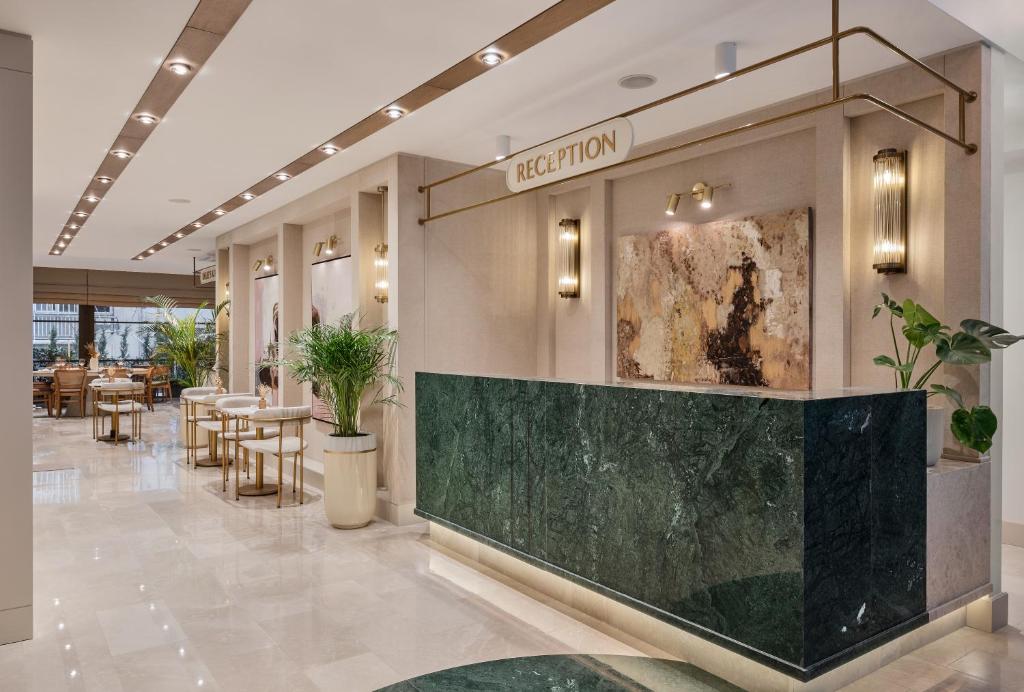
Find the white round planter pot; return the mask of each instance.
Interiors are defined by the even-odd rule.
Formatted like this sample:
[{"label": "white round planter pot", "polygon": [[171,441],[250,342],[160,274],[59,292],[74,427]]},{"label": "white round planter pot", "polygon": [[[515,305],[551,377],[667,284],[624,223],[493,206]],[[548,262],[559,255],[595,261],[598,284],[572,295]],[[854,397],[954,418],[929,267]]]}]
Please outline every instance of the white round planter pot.
[{"label": "white round planter pot", "polygon": [[943,452],[946,415],[945,409],[940,407],[927,407],[927,414],[926,423],[927,451],[926,462],[929,467],[936,465]]},{"label": "white round planter pot", "polygon": [[375,433],[363,433],[354,437],[343,437],[327,436],[325,440],[324,461],[324,506],[329,523],[335,528],[352,529],[368,525],[373,519],[376,507],[377,483],[377,446]]}]

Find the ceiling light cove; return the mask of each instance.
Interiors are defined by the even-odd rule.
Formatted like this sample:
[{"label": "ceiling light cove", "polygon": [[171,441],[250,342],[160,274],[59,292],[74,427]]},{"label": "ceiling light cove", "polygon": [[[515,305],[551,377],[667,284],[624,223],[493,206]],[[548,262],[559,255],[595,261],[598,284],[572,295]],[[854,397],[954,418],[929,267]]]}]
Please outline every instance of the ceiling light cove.
[{"label": "ceiling light cove", "polygon": [[273,177],[278,180],[283,182],[288,180],[292,177],[290,175],[284,172],[278,172]]},{"label": "ceiling light cove", "polygon": [[144,125],[152,125],[158,122],[159,120],[156,116],[148,113],[139,113],[134,116],[135,120],[139,122]]},{"label": "ceiling light cove", "polygon": [[184,76],[190,74],[193,70],[192,66],[186,62],[178,60],[167,62],[167,68],[173,73],[180,76]]},{"label": "ceiling light cove", "polygon": [[110,154],[116,158],[123,160],[131,158],[133,154],[126,150],[120,149],[110,150]]},{"label": "ceiling light cove", "polygon": [[396,106],[390,106],[382,111],[384,115],[393,120],[396,120],[402,117],[406,113],[403,109]]}]

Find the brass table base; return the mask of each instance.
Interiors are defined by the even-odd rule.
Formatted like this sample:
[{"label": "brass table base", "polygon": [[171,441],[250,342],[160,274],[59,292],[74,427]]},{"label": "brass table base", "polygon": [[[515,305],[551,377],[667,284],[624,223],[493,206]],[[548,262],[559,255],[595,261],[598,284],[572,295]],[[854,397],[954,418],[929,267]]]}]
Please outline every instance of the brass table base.
[{"label": "brass table base", "polygon": [[119,434],[115,436],[112,430],[110,433],[96,437],[97,441],[101,441],[111,443],[118,442],[122,442],[130,440],[130,435],[126,434]]},{"label": "brass table base", "polygon": [[208,456],[194,460],[194,465],[198,467],[210,468],[215,467],[220,467],[223,465],[218,461],[212,461],[210,457]]},{"label": "brass table base", "polygon": [[264,496],[276,494],[278,491],[278,484],[265,484],[260,487],[253,483],[240,486],[238,489],[238,494],[242,496]]}]

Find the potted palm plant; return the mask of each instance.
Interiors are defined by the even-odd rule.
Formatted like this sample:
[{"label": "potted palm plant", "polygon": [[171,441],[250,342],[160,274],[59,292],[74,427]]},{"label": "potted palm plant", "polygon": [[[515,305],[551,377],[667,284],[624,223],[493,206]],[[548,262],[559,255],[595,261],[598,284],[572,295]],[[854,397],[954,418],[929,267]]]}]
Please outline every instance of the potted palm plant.
[{"label": "potted palm plant", "polygon": [[269,364],[284,366],[298,382],[312,384],[333,418],[333,430],[325,442],[324,475],[325,508],[329,523],[338,528],[358,528],[366,525],[373,519],[376,503],[377,440],[375,434],[359,430],[361,408],[366,392],[373,393],[369,404],[395,405],[403,383],[393,374],[398,333],[383,326],[367,329],[359,328],[357,312],[342,318],[337,325],[322,323],[294,332],[288,338],[288,357]]},{"label": "potted palm plant", "polygon": [[[961,320],[960,331],[954,332],[931,314],[921,305],[909,299],[899,303],[883,293],[882,302],[875,306],[872,317],[877,317],[883,310],[888,311],[894,356],[880,355],[873,358],[876,365],[892,369],[897,389],[928,389],[928,397],[945,396],[954,406],[950,428],[954,436],[961,444],[982,454],[989,450],[998,424],[996,415],[987,405],[977,405],[967,409],[961,394],[953,388],[942,384],[929,384],[930,379],[941,365],[960,366],[977,365],[990,362],[992,351],[1006,348],[1024,339],[1008,332],[1002,328],[977,319]],[[927,412],[927,465],[935,465],[942,453],[944,408],[930,405]],[[918,359],[927,351],[933,351],[934,361],[919,375],[915,376]],[[897,336],[896,321],[903,321],[900,330],[904,343],[902,350]]]},{"label": "potted palm plant", "polygon": [[[145,298],[147,302],[159,308],[161,320],[143,328],[152,335],[155,346],[153,352],[154,360],[170,363],[177,383],[183,388],[205,386],[216,368],[218,350],[224,337],[216,333],[215,322],[218,315],[228,307],[230,301],[226,300],[214,306],[212,320],[201,320],[202,313],[209,306],[205,302],[189,314],[179,315],[177,302],[163,295]],[[184,440],[186,426],[182,423],[179,430]],[[181,420],[185,421],[186,415],[183,403],[181,409]]]}]

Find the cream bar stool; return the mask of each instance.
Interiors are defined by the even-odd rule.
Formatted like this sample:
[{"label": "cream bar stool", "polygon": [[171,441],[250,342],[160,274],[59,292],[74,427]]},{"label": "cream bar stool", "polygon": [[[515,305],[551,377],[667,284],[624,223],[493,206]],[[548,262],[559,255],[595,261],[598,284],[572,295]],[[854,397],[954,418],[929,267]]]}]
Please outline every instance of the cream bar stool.
[{"label": "cream bar stool", "polygon": [[[299,503],[304,502],[304,451],[308,444],[304,438],[304,424],[311,419],[311,406],[298,406],[296,407],[269,407],[252,411],[246,417],[256,429],[256,439],[240,441],[241,446],[257,455],[257,473],[262,467],[262,458],[264,454],[278,456],[278,477],[277,507],[281,507],[281,497],[283,493],[283,461],[285,456],[289,454],[293,455],[293,495],[296,490],[296,477],[298,477]],[[295,425],[297,435],[289,436],[284,435],[286,425]],[[238,499],[239,477],[238,465],[236,463],[236,500]],[[264,439],[276,427],[276,439]]]},{"label": "cream bar stool", "polygon": [[[188,396],[193,406],[193,410],[191,418],[191,437],[193,441],[193,466],[205,466],[210,467],[220,465],[217,448],[218,436],[222,429],[221,415],[216,406],[217,402],[223,399],[251,395],[246,393],[223,393],[217,394],[215,389],[214,393],[193,395]],[[199,438],[200,430],[204,430],[207,435],[209,455],[209,463],[200,463],[198,456],[198,446],[196,442]],[[203,411],[198,410],[200,406],[205,407]]]},{"label": "cream bar stool", "polygon": [[[222,470],[222,490],[226,492],[228,479],[228,466],[232,458],[239,464],[239,440],[257,440],[257,433],[255,429],[250,429],[247,419],[242,426],[242,417],[258,409],[259,397],[248,395],[236,395],[219,398],[215,404],[216,420],[202,421],[198,425],[215,436],[219,436],[221,445],[220,454]],[[263,439],[275,438],[279,432],[275,429],[268,429],[263,432]],[[248,450],[243,450],[247,475],[248,473]],[[229,445],[233,441],[234,449],[229,452]]]},{"label": "cream bar stool", "polygon": [[[94,439],[111,441],[116,445],[123,439],[139,440],[142,434],[142,412],[146,409],[142,401],[145,394],[144,383],[132,381],[126,378],[112,380],[96,381],[91,386],[93,393],[93,409]],[[131,435],[127,436],[120,434],[120,417],[124,414],[131,415]],[[111,419],[111,433],[105,437],[100,437],[99,432],[103,427],[103,421],[108,415]]]},{"label": "cream bar stool", "polygon": [[186,465],[190,464],[193,454],[197,454],[196,438],[193,434],[197,406],[193,399],[216,393],[216,387],[193,387],[182,389],[180,393],[181,409],[181,421],[184,431],[186,454]]}]

